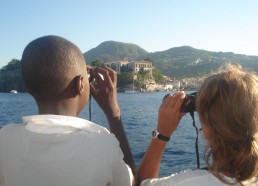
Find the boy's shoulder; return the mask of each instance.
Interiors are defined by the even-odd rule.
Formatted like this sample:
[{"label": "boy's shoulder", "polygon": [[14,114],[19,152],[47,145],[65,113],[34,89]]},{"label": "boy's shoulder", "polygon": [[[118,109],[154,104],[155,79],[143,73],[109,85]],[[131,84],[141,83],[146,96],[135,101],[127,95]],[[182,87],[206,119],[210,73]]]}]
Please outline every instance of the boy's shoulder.
[{"label": "boy's shoulder", "polygon": [[0,143],[5,143],[12,139],[13,137],[17,136],[20,131],[21,131],[23,127],[24,129],[24,125],[11,123],[12,124],[7,124],[3,126],[0,130]]},{"label": "boy's shoulder", "polygon": [[24,126],[20,124],[9,123],[11,124],[7,124],[3,126],[0,130],[0,135],[2,135],[10,131],[19,129],[20,128],[24,128]]}]

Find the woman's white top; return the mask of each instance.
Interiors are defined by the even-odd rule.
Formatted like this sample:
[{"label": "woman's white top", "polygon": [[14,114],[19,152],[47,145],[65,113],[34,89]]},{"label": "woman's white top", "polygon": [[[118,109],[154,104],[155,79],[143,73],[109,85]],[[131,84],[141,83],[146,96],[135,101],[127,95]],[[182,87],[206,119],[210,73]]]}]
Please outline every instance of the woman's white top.
[{"label": "woman's white top", "polygon": [[[161,178],[150,179],[144,180],[141,184],[141,186],[224,186],[229,185],[222,182],[207,170],[198,169],[196,170],[186,170],[176,174],[173,174],[169,176]],[[250,183],[247,185],[252,186],[256,186],[258,185],[257,181],[256,183]],[[226,179],[233,182],[233,179],[226,177]],[[240,184],[239,183],[232,185],[235,186],[240,186]]]}]

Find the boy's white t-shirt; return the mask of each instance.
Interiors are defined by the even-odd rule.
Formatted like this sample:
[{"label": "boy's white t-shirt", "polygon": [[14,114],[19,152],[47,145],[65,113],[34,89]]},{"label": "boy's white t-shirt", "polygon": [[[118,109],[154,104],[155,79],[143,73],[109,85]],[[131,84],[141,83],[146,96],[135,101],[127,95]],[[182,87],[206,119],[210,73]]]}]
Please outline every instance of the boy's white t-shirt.
[{"label": "boy's white t-shirt", "polygon": [[119,143],[113,134],[103,127],[86,120],[74,117],[51,115],[38,115],[34,116],[23,117],[23,125],[12,124],[7,125],[0,130],[0,183],[6,186],[69,186],[73,185],[79,186],[92,185],[90,186],[111,185],[117,186],[126,185],[131,185],[132,179],[132,174],[131,169],[127,166],[123,160],[123,154],[119,146]]}]

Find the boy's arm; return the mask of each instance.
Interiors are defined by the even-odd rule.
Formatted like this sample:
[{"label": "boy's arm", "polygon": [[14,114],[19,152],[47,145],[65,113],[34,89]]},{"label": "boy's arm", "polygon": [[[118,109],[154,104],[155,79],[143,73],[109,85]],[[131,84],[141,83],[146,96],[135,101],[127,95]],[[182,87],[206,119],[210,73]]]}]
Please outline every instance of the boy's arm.
[{"label": "boy's arm", "polygon": [[124,155],[124,160],[126,164],[130,167],[134,176],[135,181],[136,179],[136,174],[137,172],[133,157],[130,148],[129,143],[126,136],[123,125],[121,117],[109,117],[107,116],[109,124],[110,132],[114,134],[118,140],[120,144],[120,147]]},{"label": "boy's arm", "polygon": [[[120,109],[117,100],[117,73],[113,69],[106,67],[99,68],[101,67],[93,69],[95,70],[91,69],[96,82],[96,85],[91,85],[91,90],[90,90],[92,95],[98,104],[104,112],[107,118],[109,124],[110,132],[111,132],[115,135],[118,140],[120,144],[120,147],[124,155],[124,160],[127,165],[129,165],[132,170],[134,176],[136,176],[136,168],[132,154],[130,148],[124,129],[121,117]],[[103,77],[99,76],[100,73]]]}]

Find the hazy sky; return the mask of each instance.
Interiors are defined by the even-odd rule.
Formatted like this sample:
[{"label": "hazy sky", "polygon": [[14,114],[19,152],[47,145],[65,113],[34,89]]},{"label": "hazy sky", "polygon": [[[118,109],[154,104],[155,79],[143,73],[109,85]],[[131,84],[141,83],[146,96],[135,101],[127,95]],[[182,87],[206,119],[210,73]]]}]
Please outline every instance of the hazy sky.
[{"label": "hazy sky", "polygon": [[39,1],[33,0],[0,0],[0,68],[6,65],[13,58],[20,59],[24,48],[31,41],[39,37],[46,35],[58,35],[66,38],[74,43],[84,52],[96,47],[102,42],[110,40],[136,44],[149,52],[161,51],[174,47],[186,45],[199,49],[211,51],[216,51],[231,52],[258,56],[258,0],[145,0],[90,0],[43,0]]}]

